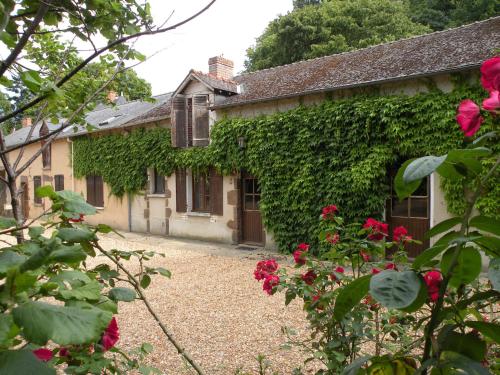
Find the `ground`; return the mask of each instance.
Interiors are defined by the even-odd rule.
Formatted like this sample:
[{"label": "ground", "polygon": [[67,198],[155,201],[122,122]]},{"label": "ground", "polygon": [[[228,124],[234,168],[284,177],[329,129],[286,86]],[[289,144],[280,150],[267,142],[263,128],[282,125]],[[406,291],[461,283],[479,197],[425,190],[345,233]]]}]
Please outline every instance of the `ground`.
[{"label": "ground", "polygon": [[[101,243],[106,249],[136,250],[145,249],[163,253],[166,257],[156,257],[151,265],[169,269],[172,273],[172,279],[156,276],[147,291],[147,295],[155,309],[180,343],[203,368],[208,375],[247,373],[258,374],[257,354],[263,354],[270,361],[272,369],[279,374],[290,374],[294,368],[301,365],[307,355],[297,350],[279,349],[287,340],[280,330],[284,326],[292,327],[306,338],[308,325],[301,304],[296,300],[285,308],[283,294],[268,296],[262,290],[262,285],[253,278],[253,271],[258,260],[267,257],[278,258],[279,263],[290,264],[290,258],[261,250],[237,250],[234,246],[128,233],[124,233],[125,239],[113,234],[103,236]],[[166,339],[160,329],[141,303],[137,301],[133,303],[121,303],[119,307],[120,312],[117,318],[121,333],[120,346],[128,350],[145,342],[153,344],[155,349],[148,360],[165,374],[187,374],[191,373],[173,347]],[[314,373],[311,367],[305,374]]]}]

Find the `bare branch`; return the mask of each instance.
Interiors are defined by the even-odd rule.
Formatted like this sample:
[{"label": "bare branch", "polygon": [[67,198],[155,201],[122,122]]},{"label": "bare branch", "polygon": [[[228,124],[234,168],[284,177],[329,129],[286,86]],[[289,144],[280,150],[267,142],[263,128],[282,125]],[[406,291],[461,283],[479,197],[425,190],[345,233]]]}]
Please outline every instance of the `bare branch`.
[{"label": "bare branch", "polygon": [[[103,53],[112,48],[129,40],[143,36],[160,34],[177,28],[187,23],[200,15],[210,8],[214,4],[216,0],[211,0],[204,8],[191,16],[173,25],[165,28],[148,31],[145,31],[122,37],[110,43],[106,46],[98,50],[89,56],[63,78],[55,84],[57,87],[61,87],[94,59]],[[44,93],[18,109],[4,116],[0,117],[0,123],[2,123],[18,114],[23,112],[39,103],[48,97],[50,93]]]},{"label": "bare branch", "polygon": [[0,77],[2,77],[6,71],[12,64],[16,59],[23,49],[31,36],[38,26],[47,12],[50,4],[52,0],[46,0],[40,4],[36,15],[31,23],[7,58],[4,61],[0,62]]}]

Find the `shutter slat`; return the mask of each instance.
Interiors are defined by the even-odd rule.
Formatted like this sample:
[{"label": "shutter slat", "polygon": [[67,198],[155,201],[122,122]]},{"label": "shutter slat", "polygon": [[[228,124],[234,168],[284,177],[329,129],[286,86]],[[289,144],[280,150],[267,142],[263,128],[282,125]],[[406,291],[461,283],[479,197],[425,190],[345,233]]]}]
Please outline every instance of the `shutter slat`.
[{"label": "shutter slat", "polygon": [[193,146],[204,146],[208,145],[209,141],[209,124],[208,101],[208,95],[195,95],[193,98],[193,112],[194,122],[193,131]]},{"label": "shutter slat", "polygon": [[103,190],[103,181],[101,176],[95,176],[95,186],[96,190],[95,195],[96,203],[97,207],[104,207]]},{"label": "shutter slat", "polygon": [[187,205],[186,182],[186,170],[177,169],[175,173],[176,179],[176,211],[181,213],[187,211]]},{"label": "shutter slat", "polygon": [[223,176],[217,173],[215,169],[212,168],[210,171],[210,191],[211,211],[212,215],[218,215],[223,216]]},{"label": "shutter slat", "polygon": [[175,147],[186,147],[187,143],[186,136],[187,136],[186,121],[186,102],[185,98],[181,97],[176,97],[172,99],[172,145]]},{"label": "shutter slat", "polygon": [[94,191],[95,193],[94,180],[94,176],[88,176],[86,177],[87,187],[87,203],[88,203],[95,206],[95,196]]}]

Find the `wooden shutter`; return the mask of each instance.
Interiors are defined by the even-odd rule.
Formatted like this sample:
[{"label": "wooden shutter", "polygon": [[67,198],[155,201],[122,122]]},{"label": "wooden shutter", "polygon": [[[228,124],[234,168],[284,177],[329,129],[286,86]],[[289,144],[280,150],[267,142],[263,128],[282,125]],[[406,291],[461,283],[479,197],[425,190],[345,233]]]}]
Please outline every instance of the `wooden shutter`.
[{"label": "wooden shutter", "polygon": [[33,188],[34,198],[34,203],[41,204],[42,202],[42,198],[38,197],[36,193],[36,189],[42,185],[42,183],[41,176],[34,176],[33,178],[34,190]]},{"label": "wooden shutter", "polygon": [[187,111],[186,109],[187,117],[187,146],[190,147],[193,145],[193,102],[192,98],[188,98],[186,101]]},{"label": "wooden shutter", "polygon": [[211,212],[214,215],[218,215],[223,216],[223,176],[217,173],[216,170],[212,168],[210,171],[210,190]]},{"label": "wooden shutter", "polygon": [[54,178],[54,185],[55,191],[60,191],[64,190],[64,175],[55,175]]},{"label": "wooden shutter", "polygon": [[95,192],[95,199],[96,207],[104,207],[103,190],[103,181],[101,176],[94,176]]},{"label": "wooden shutter", "polygon": [[187,205],[186,182],[186,170],[177,169],[175,173],[176,179],[176,212],[187,212]]},{"label": "wooden shutter", "polygon": [[172,143],[173,147],[187,147],[187,131],[186,124],[187,120],[186,113],[186,103],[185,98],[181,97],[174,97],[172,100],[172,128],[171,132],[172,136]]},{"label": "wooden shutter", "polygon": [[94,176],[88,176],[86,177],[87,193],[87,203],[88,203],[95,206],[95,189]]},{"label": "wooden shutter", "polygon": [[193,98],[193,117],[194,121],[193,132],[193,146],[205,146],[209,144],[209,123],[208,100],[208,95],[195,95]]}]

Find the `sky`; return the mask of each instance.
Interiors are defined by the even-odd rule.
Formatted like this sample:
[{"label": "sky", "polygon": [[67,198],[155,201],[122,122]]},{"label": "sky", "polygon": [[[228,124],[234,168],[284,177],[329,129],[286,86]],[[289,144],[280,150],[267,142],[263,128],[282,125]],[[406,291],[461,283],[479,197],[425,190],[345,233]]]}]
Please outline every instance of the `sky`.
[{"label": "sky", "polygon": [[[280,14],[285,14],[292,9],[292,0],[217,0],[210,9],[194,20],[178,29],[158,35],[143,37],[135,45],[138,50],[147,56],[155,55],[142,64],[135,68],[138,75],[151,83],[153,95],[174,91],[191,69],[199,70],[204,72],[208,72],[208,58],[221,55],[235,62],[235,73],[241,72],[244,68],[245,53],[247,48],[255,43],[255,39],[262,33],[270,21]],[[175,11],[167,24],[173,24],[195,13],[206,5],[210,0],[150,0],[152,14],[156,25],[161,24]]]}]

